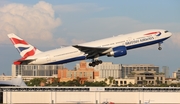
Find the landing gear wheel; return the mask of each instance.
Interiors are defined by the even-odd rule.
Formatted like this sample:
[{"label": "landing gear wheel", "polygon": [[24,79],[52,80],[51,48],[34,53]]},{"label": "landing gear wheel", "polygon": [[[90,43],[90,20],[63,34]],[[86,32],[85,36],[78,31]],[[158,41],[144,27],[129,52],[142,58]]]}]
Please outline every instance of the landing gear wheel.
[{"label": "landing gear wheel", "polygon": [[158,50],[162,50],[162,47],[159,47]]},{"label": "landing gear wheel", "polygon": [[92,66],[92,63],[89,63],[89,66]]},{"label": "landing gear wheel", "polygon": [[99,60],[99,64],[102,64],[102,60]]},{"label": "landing gear wheel", "polygon": [[91,63],[89,63],[89,66],[91,66],[95,67],[97,65],[102,64],[102,61],[100,60],[96,60]]}]

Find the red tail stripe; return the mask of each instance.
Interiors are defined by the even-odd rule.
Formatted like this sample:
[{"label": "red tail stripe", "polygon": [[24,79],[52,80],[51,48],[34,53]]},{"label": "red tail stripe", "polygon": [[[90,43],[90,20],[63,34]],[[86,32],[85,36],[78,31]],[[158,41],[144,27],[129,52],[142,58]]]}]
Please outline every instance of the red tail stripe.
[{"label": "red tail stripe", "polygon": [[32,50],[26,53],[23,57],[23,59],[25,59],[30,56],[33,56],[35,53],[35,49],[32,49]]},{"label": "red tail stripe", "polygon": [[13,41],[13,44],[21,44],[28,45],[28,43],[26,41],[17,39],[15,38],[11,38],[11,41]]}]

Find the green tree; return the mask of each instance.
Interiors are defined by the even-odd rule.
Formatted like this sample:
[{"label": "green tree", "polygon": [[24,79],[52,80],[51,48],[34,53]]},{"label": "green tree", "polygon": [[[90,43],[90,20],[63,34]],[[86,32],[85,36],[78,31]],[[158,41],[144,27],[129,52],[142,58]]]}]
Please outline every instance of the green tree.
[{"label": "green tree", "polygon": [[107,79],[106,77],[104,81],[105,81],[106,83]]},{"label": "green tree", "polygon": [[112,84],[114,78],[110,76],[108,77],[110,85]]},{"label": "green tree", "polygon": [[133,87],[134,85],[130,82],[128,85],[129,87]]},{"label": "green tree", "polygon": [[59,85],[59,81],[58,78],[53,78],[53,83],[52,81],[51,86],[55,86]]},{"label": "green tree", "polygon": [[47,80],[44,78],[35,78],[33,79],[32,79],[28,82],[26,82],[27,86],[40,86],[41,81],[42,82],[46,83]]}]

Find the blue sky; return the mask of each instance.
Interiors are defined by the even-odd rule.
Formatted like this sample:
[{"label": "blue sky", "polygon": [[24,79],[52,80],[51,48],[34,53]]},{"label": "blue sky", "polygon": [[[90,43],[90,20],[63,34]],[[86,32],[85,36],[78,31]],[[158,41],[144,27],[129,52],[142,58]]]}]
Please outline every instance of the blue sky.
[{"label": "blue sky", "polygon": [[[38,48],[43,51],[58,48],[63,45],[69,45],[81,43],[103,38],[110,37],[114,35],[124,34],[138,31],[146,29],[152,29],[157,28],[162,29],[166,29],[173,33],[173,36],[162,44],[163,51],[157,51],[158,45],[155,45],[128,51],[128,55],[122,57],[116,58],[109,58],[105,57],[99,58],[105,61],[112,61],[113,63],[128,64],[153,64],[159,66],[161,70],[161,66],[169,66],[171,73],[179,68],[180,56],[179,57],[180,47],[180,5],[179,7],[180,1],[178,0],[153,0],[149,1],[141,0],[132,1],[128,0],[116,0],[112,1],[106,0],[65,0],[48,0],[44,1],[30,0],[0,0],[0,33],[1,37],[0,42],[0,67],[0,73],[11,74],[11,65],[13,61],[21,57],[12,45],[6,35],[13,32],[26,40],[30,43]],[[77,62],[74,62],[64,65],[72,70]]]}]

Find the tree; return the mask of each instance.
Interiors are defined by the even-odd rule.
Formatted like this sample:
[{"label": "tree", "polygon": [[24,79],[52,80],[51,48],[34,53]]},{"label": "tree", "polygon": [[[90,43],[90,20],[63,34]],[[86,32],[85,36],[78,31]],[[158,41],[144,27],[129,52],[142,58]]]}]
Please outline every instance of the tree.
[{"label": "tree", "polygon": [[158,86],[160,82],[157,78],[156,83]]},{"label": "tree", "polygon": [[110,76],[108,77],[110,85],[112,84],[114,78]]},{"label": "tree", "polygon": [[133,87],[133,84],[131,82],[127,85],[130,87]]},{"label": "tree", "polygon": [[46,83],[46,79],[44,78],[35,78],[33,79],[32,79],[28,82],[26,82],[27,86],[40,86],[41,81],[42,82]]},{"label": "tree", "polygon": [[145,86],[146,86],[147,82],[146,80],[142,80],[142,85]]},{"label": "tree", "polygon": [[50,84],[53,86],[57,86],[59,82],[58,78],[53,78],[53,82]]},{"label": "tree", "polygon": [[105,81],[106,83],[107,79],[106,77],[104,81]]}]

